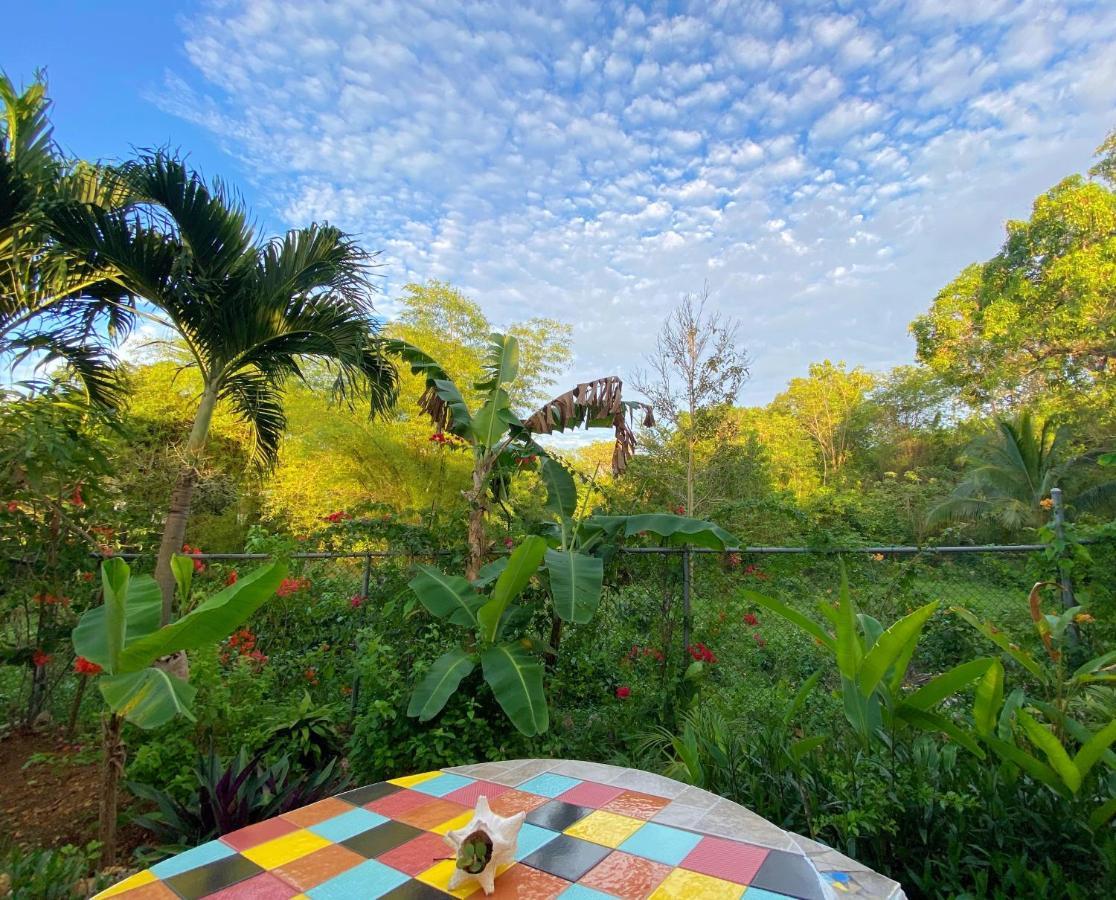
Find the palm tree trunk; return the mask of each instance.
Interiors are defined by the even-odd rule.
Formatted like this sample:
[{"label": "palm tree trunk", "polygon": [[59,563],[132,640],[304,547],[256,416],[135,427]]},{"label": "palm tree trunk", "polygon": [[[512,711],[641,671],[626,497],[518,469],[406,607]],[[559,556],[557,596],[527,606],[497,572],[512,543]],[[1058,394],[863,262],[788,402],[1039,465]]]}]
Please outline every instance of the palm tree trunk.
[{"label": "palm tree trunk", "polygon": [[185,450],[185,462],[180,471],[170,499],[170,504],[158,553],[155,571],[155,579],[161,591],[162,603],[161,624],[166,625],[172,620],[175,589],[175,581],[171,567],[171,561],[174,554],[182,549],[200,462],[217,399],[216,386],[207,386],[203,394]]}]

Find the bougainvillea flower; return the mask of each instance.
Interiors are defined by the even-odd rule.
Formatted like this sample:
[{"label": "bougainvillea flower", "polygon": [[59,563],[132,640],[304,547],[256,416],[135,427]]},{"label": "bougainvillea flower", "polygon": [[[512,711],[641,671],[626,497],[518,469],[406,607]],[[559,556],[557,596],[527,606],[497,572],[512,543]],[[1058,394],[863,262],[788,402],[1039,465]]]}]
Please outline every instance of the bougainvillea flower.
[{"label": "bougainvillea flower", "polygon": [[82,675],[91,676],[99,674],[103,671],[101,666],[83,657],[79,656],[75,659],[74,668],[76,673]]}]

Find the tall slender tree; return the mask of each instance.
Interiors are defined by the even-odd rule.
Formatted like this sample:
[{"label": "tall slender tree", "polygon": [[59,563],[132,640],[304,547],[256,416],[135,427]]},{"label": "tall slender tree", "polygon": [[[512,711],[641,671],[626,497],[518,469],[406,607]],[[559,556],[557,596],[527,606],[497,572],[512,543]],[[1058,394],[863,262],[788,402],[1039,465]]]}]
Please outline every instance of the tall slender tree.
[{"label": "tall slender tree", "polygon": [[153,152],[124,167],[123,176],[139,202],[131,211],[72,203],[55,206],[50,214],[56,235],[70,247],[115,270],[117,281],[146,302],[183,344],[201,376],[202,388],[166,517],[155,574],[162,593],[164,623],[173,617],[174,578],[170,566],[172,555],[181,548],[212,416],[218,402],[227,402],[252,430],[257,460],[264,468],[275,462],[284,428],[283,391],[288,378],[302,378],[302,360],[318,359],[330,368],[333,392],[338,398],[367,400],[370,415],[386,411],[394,401],[398,372],[379,350],[369,274],[374,259],[338,228],[315,224],[266,241],[257,238],[242,203],[221,182],[208,185],[177,158]]}]

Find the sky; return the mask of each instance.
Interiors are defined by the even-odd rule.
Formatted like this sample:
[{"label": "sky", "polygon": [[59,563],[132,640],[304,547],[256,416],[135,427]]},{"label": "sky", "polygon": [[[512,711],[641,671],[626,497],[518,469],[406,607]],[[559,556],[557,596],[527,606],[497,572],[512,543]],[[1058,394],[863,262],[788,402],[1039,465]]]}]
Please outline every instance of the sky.
[{"label": "sky", "polygon": [[433,278],[450,281],[478,301],[497,325],[545,314],[573,325],[575,359],[569,382],[609,374],[632,375],[679,296],[708,284],[713,306],[739,321],[739,336],[754,362],[741,402],[765,403],[812,362],[828,358],[879,370],[914,359],[908,324],[963,267],[997,252],[1006,219],[1025,217],[1035,196],[1069,174],[1087,170],[1094,150],[1116,122],[1116,3],[1021,0],[881,0],[874,2],[547,3],[242,0],[175,3],[42,1],[8,10],[0,40],[0,66],[17,82],[47,68],[58,141],[86,158],[121,158],[137,147],[180,147],[201,170],[235,182],[266,232],[328,219],[383,255],[381,311],[390,316],[401,285]]}]

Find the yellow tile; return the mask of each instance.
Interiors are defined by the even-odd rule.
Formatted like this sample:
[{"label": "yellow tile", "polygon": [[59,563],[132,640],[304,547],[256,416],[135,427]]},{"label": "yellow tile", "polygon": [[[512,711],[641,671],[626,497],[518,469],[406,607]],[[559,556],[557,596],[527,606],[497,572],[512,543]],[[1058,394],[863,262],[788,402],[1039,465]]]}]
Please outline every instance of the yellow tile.
[{"label": "yellow tile", "polygon": [[389,780],[388,783],[401,787],[407,788],[430,780],[443,774],[440,770],[407,776]]},{"label": "yellow tile", "polygon": [[428,830],[441,835],[445,835],[450,831],[463,827],[469,823],[473,817],[474,811],[470,810]]},{"label": "yellow tile", "polygon": [[100,900],[116,896],[126,891],[152,883],[158,880],[156,876],[149,870],[145,870],[131,876],[96,895],[94,900]]},{"label": "yellow tile", "polygon": [[743,886],[702,874],[682,869],[674,869],[650,896],[649,900],[690,900],[699,896],[703,900],[739,900],[744,892]]},{"label": "yellow tile", "polygon": [[456,869],[456,865],[453,859],[443,860],[416,876],[418,880],[460,898],[465,898],[480,890],[479,886],[475,881],[451,891],[448,886],[450,878]]},{"label": "yellow tile", "polygon": [[646,823],[641,820],[601,810],[597,810],[564,831],[567,834],[609,847],[616,848]]},{"label": "yellow tile", "polygon": [[241,855],[267,870],[280,866],[330,845],[330,841],[305,829],[301,829],[241,852]]}]

